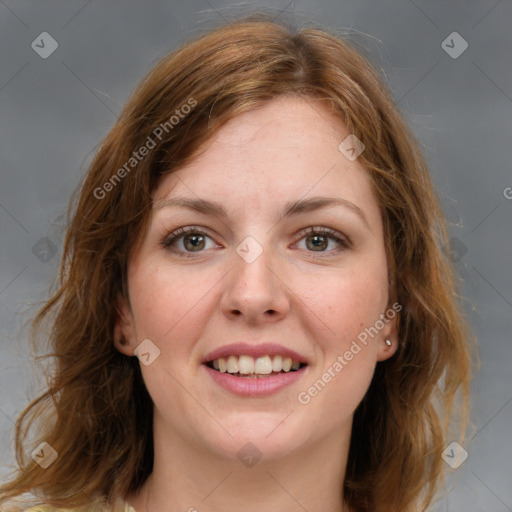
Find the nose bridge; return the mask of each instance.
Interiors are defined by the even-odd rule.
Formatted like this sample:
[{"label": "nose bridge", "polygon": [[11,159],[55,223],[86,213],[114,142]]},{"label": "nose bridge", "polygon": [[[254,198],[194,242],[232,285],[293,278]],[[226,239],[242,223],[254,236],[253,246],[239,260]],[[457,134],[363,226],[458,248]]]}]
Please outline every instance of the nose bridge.
[{"label": "nose bridge", "polygon": [[240,269],[241,275],[247,280],[254,281],[254,284],[268,285],[269,275],[273,259],[274,259],[268,236],[264,241],[260,235],[258,238],[261,243],[253,236],[248,236],[237,246],[236,251],[240,261],[236,262]]},{"label": "nose bridge", "polygon": [[266,313],[275,316],[284,314],[289,309],[287,295],[282,281],[277,277],[276,264],[276,255],[271,243],[271,238],[268,233],[255,235],[250,235],[244,238],[238,245],[233,256],[234,268],[223,296],[222,304],[225,314],[241,314],[248,319],[255,319]]},{"label": "nose bridge", "polygon": [[246,237],[240,242],[236,248],[235,264],[237,277],[236,281],[253,294],[258,294],[262,296],[270,291],[273,287],[272,270],[272,262],[274,259],[270,242],[270,236],[258,234],[254,236],[250,235]]}]

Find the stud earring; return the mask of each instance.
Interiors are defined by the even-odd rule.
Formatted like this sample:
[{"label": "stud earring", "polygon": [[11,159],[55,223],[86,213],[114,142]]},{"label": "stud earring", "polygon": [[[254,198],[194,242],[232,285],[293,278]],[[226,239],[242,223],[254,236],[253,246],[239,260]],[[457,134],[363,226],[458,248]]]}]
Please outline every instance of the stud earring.
[{"label": "stud earring", "polygon": [[390,347],[392,344],[391,340],[387,339],[386,338],[385,342],[388,347]]}]

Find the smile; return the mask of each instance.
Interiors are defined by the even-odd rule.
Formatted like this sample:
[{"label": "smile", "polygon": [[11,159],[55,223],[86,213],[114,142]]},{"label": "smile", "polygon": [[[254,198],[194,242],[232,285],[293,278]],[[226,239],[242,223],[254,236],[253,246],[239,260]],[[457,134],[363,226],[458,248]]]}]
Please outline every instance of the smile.
[{"label": "smile", "polygon": [[219,347],[208,354],[201,360],[204,369],[215,384],[232,393],[241,396],[262,396],[269,395],[278,391],[300,379],[309,369],[309,358],[298,352],[280,344],[269,342],[256,344],[245,342],[238,342]]},{"label": "smile", "polygon": [[202,365],[215,383],[224,389],[236,395],[247,397],[260,397],[270,395],[277,392],[299,380],[307,370],[307,364],[292,360],[278,355],[273,357],[265,356],[255,358],[243,356],[231,356],[210,361]]},{"label": "smile", "polygon": [[221,373],[228,373],[235,376],[245,378],[265,378],[269,376],[296,371],[300,369],[304,364],[289,357],[278,355],[271,356],[267,355],[255,358],[248,355],[243,355],[239,356],[233,355],[226,357],[222,357],[208,362],[207,365],[211,368]]}]

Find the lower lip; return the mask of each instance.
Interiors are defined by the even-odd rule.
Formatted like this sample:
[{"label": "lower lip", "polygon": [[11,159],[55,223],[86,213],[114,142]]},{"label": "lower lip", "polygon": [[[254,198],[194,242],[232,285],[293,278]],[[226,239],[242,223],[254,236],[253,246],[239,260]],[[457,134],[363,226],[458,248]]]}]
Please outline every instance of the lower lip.
[{"label": "lower lip", "polygon": [[235,394],[242,396],[265,396],[276,392],[292,384],[301,378],[305,373],[307,366],[304,366],[296,371],[260,378],[253,378],[237,377],[227,373],[222,373],[207,366],[203,365],[213,380],[219,385],[225,389]]}]

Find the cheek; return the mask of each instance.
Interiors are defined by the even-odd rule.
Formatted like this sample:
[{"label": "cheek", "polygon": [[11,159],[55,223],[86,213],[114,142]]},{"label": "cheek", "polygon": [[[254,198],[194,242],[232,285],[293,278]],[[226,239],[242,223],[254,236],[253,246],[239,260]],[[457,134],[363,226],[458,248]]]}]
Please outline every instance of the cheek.
[{"label": "cheek", "polygon": [[301,287],[303,300],[315,313],[319,324],[323,324],[322,332],[329,332],[337,346],[342,348],[346,342],[354,339],[366,328],[374,324],[378,319],[380,314],[384,312],[387,303],[388,287],[386,270],[380,266],[363,269],[356,269],[319,279],[316,286],[311,286],[311,278],[308,283],[304,282]]},{"label": "cheek", "polygon": [[219,279],[206,278],[206,272],[200,275],[189,272],[182,273],[165,265],[150,265],[149,260],[146,266],[135,269],[131,276],[130,289],[136,326],[137,339],[139,343],[144,339],[150,339],[160,351],[157,359],[149,366],[140,365],[144,382],[157,409],[165,414],[173,414],[169,406],[169,397],[173,396],[173,402],[177,411],[192,406],[183,392],[183,383],[189,381],[190,357],[191,351],[201,335],[205,320],[212,312],[206,310],[208,305],[207,292]]},{"label": "cheek", "polygon": [[[377,337],[372,338],[365,333],[365,329],[373,326],[385,309],[387,302],[387,269],[380,259],[377,265],[365,265],[366,268],[353,268],[345,273],[341,272],[335,279],[327,279],[312,293],[309,287],[309,298],[318,311],[317,332],[325,332],[324,336],[317,337],[317,352],[320,364],[311,380],[311,394],[305,390],[321,409],[332,411],[332,421],[343,422],[352,414],[363,398],[372,380],[377,359]],[[328,326],[329,330],[324,328],[320,331],[322,325]]]},{"label": "cheek", "polygon": [[203,317],[205,313],[202,299],[208,291],[214,287],[216,280],[204,273],[192,273],[186,270],[182,273],[168,265],[152,265],[148,263],[144,268],[140,268],[134,271],[130,288],[139,337],[141,336],[154,337],[163,341],[173,338],[178,330],[181,335],[185,330],[197,324],[197,317]]},{"label": "cheek", "polygon": [[189,274],[185,279],[168,267],[160,265],[152,265],[149,261],[148,264],[134,269],[131,277],[130,290],[138,329],[142,335],[149,335],[148,330],[160,337],[180,322],[193,307],[194,302],[200,294],[198,283],[194,283]]}]

